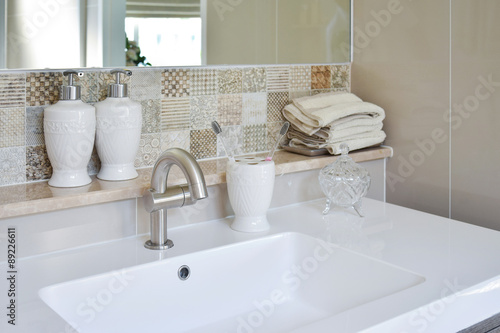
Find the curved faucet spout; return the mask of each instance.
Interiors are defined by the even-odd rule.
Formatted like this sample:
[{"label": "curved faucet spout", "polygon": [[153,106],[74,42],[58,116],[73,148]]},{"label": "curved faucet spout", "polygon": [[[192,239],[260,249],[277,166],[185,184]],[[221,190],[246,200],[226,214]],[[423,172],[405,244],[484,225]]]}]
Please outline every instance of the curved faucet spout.
[{"label": "curved faucet spout", "polygon": [[185,151],[179,148],[173,148],[164,152],[157,161],[153,169],[151,183],[151,189],[157,193],[165,193],[167,189],[167,180],[170,169],[174,164],[178,166],[185,175],[191,196],[194,201],[206,198],[208,194],[203,173],[199,165],[192,155]]},{"label": "curved faucet spout", "polygon": [[[153,169],[151,183],[151,188],[145,192],[143,197],[145,209],[150,213],[151,239],[145,243],[145,247],[151,249],[161,250],[169,248],[173,246],[173,242],[167,238],[167,208],[180,207],[193,204],[197,201],[208,197],[208,193],[203,173],[199,165],[191,154],[179,148],[173,148],[164,152],[157,161]],[[177,165],[183,172],[187,180],[187,185],[174,186],[167,189],[167,180],[170,169],[173,165]]]}]

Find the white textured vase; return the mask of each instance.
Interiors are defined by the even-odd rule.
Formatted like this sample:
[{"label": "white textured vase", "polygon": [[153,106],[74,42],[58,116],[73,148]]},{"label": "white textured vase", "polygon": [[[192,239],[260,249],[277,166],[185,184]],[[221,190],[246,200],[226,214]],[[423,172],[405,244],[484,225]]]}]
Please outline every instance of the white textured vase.
[{"label": "white textured vase", "polygon": [[142,121],[142,112],[141,104],[131,100],[127,97],[109,98],[96,104],[96,115],[97,119],[96,138],[96,148],[101,161],[101,168],[97,176],[99,179],[116,181],[136,178],[138,175],[134,166],[134,161],[138,150],[141,133]]},{"label": "white textured vase", "polygon": [[44,130],[47,153],[53,169],[53,173],[48,183],[49,185],[57,187],[73,187],[86,185],[92,182],[88,174],[87,169],[87,165],[91,157],[94,144],[96,120],[95,119],[95,107],[84,103],[80,100],[62,100],[48,107],[44,111]]},{"label": "white textured vase", "polygon": [[229,161],[226,172],[226,177],[230,202],[235,214],[234,220],[231,225],[231,229],[244,232],[259,232],[269,230],[269,224],[267,218],[267,211],[270,205],[273,193],[275,177],[275,166],[273,161],[266,161],[261,158],[242,158],[230,163]]}]

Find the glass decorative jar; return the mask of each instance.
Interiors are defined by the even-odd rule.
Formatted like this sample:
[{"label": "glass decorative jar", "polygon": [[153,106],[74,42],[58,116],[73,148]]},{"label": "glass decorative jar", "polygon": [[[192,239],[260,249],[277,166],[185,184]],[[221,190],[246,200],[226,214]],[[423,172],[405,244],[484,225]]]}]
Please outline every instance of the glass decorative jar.
[{"label": "glass decorative jar", "polygon": [[349,149],[346,143],[341,143],[340,148],[341,154],[336,161],[322,168],[318,177],[320,185],[326,197],[326,206],[322,214],[326,214],[330,211],[331,205],[347,208],[353,207],[360,216],[364,216],[361,207],[361,200],[367,194],[370,184],[371,179],[367,170],[363,167],[353,161],[348,155]]}]

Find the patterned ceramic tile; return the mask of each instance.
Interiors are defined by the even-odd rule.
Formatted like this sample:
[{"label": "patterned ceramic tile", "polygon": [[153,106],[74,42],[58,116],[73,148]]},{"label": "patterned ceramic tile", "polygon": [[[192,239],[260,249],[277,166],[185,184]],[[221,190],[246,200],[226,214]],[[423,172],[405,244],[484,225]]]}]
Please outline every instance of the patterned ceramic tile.
[{"label": "patterned ceramic tile", "polygon": [[[109,84],[116,83],[115,74],[111,74],[108,70],[99,72],[97,77],[98,89],[98,101],[102,101],[108,97]],[[121,75],[121,83],[127,84],[127,93],[130,97],[130,89],[131,77],[126,75]]]},{"label": "patterned ceramic tile", "polygon": [[160,107],[160,100],[155,100],[149,99],[140,101],[142,108],[142,133],[159,133],[161,128]]},{"label": "patterned ceramic tile", "polygon": [[0,74],[0,108],[24,107],[26,103],[26,73],[20,74]]},{"label": "patterned ceramic tile", "polygon": [[191,127],[191,111],[190,102],[189,98],[171,98],[167,99],[161,99],[161,131],[182,130],[189,130]]},{"label": "patterned ceramic tile", "polygon": [[59,100],[59,89],[63,82],[63,75],[59,72],[28,72],[26,75],[26,106],[37,106],[49,104],[53,104]]},{"label": "patterned ceramic tile", "polygon": [[18,147],[0,148],[0,186],[12,184],[17,184],[26,182],[26,149],[23,145],[23,147]]},{"label": "patterned ceramic tile", "polygon": [[288,103],[292,103],[293,99],[299,98],[312,95],[311,94],[311,90],[308,90],[304,91],[294,91],[289,93],[289,99]]},{"label": "patterned ceramic tile", "polygon": [[327,89],[331,88],[331,66],[329,65],[323,65],[319,66],[312,66],[311,73],[311,89]]},{"label": "patterned ceramic tile", "polygon": [[0,148],[6,147],[25,146],[25,107],[18,107],[16,108],[12,108],[0,109]]},{"label": "patterned ceramic tile", "polygon": [[231,68],[231,69],[218,70],[218,94],[235,94],[242,93],[242,70],[240,69]]},{"label": "patterned ceramic tile", "polygon": [[345,90],[346,91],[350,91],[350,65],[333,65],[332,68],[332,88],[337,89]]},{"label": "patterned ceramic tile", "polygon": [[132,69],[133,74],[130,79],[131,79],[130,90],[130,98],[137,101],[148,100],[148,99],[152,100],[161,99],[162,95],[161,90],[161,84],[162,70],[158,69],[150,68],[144,69]]},{"label": "patterned ceramic tile", "polygon": [[190,130],[183,130],[179,131],[172,131],[161,133],[161,150],[162,152],[170,148],[175,148],[173,147],[181,148],[189,152],[190,150]]},{"label": "patterned ceramic tile", "polygon": [[283,108],[288,104],[289,96],[289,92],[269,92],[267,100],[267,122],[273,122],[280,121],[284,119],[282,113]]},{"label": "patterned ceramic tile", "polygon": [[199,130],[211,128],[211,122],[216,119],[217,115],[217,96],[194,96],[190,98],[191,112],[191,129],[195,130]]},{"label": "patterned ceramic tile", "polygon": [[214,95],[218,92],[217,77],[217,70],[213,69],[201,68],[191,69],[189,73],[190,75],[190,92],[191,96],[208,95]]},{"label": "patterned ceramic tile", "polygon": [[242,120],[242,94],[235,94],[233,95],[219,95],[217,98],[218,103],[218,107],[217,120],[221,126],[236,125],[240,125]]},{"label": "patterned ceramic tile", "polygon": [[48,157],[45,145],[37,145],[33,146],[26,146],[26,177],[27,181],[36,181],[41,180],[50,179],[52,172],[52,167]]},{"label": "patterned ceramic tile", "polygon": [[[78,79],[78,81],[76,84],[80,85],[81,89],[81,100],[86,103],[95,103],[100,100],[99,77],[99,73],[97,72],[87,71],[89,72],[84,72],[84,76]],[[106,92],[107,95],[107,89]]]},{"label": "patterned ceramic tile", "polygon": [[91,157],[87,166],[87,170],[89,174],[90,175],[94,175],[98,173],[100,169],[101,165],[101,162],[99,157],[95,145],[94,147],[91,156]]},{"label": "patterned ceramic tile", "polygon": [[266,71],[264,67],[260,67],[252,68],[254,67],[243,68],[243,77],[242,81],[243,87],[243,93],[247,93],[264,92],[266,91]]},{"label": "patterned ceramic tile", "polygon": [[[225,126],[222,133],[217,136],[217,156],[220,157],[226,156],[226,149],[232,156],[236,156],[240,155],[244,153],[243,146],[243,135],[242,126]],[[224,147],[222,142],[222,141],[224,141]]]},{"label": "patterned ceramic tile", "polygon": [[243,126],[243,147],[244,153],[248,153],[264,151],[267,149],[267,135],[266,124],[258,124],[254,125],[247,125]]},{"label": "patterned ceramic tile", "polygon": [[261,124],[266,122],[267,116],[267,93],[251,93],[249,94],[243,94],[242,120],[242,125],[257,124]]},{"label": "patterned ceramic tile", "polygon": [[[267,123],[267,150],[272,150],[279,139],[279,133],[284,123],[285,122],[269,122],[271,123]],[[278,148],[279,150],[287,140],[286,139],[286,134],[280,141]]]},{"label": "patterned ceramic tile", "polygon": [[317,89],[311,90],[311,96],[316,95],[322,93],[326,93],[335,91],[336,90],[331,88],[329,89]]},{"label": "patterned ceramic tile", "polygon": [[26,141],[26,145],[30,146],[41,145],[45,144],[44,138],[43,123],[43,115],[44,107],[26,107],[26,125],[25,129]]},{"label": "patterned ceramic tile", "polygon": [[285,91],[289,90],[290,86],[290,68],[287,66],[278,66],[276,67],[269,67],[266,69],[267,91]]},{"label": "patterned ceramic tile", "polygon": [[215,133],[210,129],[203,129],[201,130],[192,130],[190,134],[190,151],[193,156],[197,159],[216,157],[217,153],[217,139]]},{"label": "patterned ceramic tile", "polygon": [[290,66],[290,90],[293,91],[307,90],[311,89],[311,66]]},{"label": "patterned ceramic tile", "polygon": [[[225,172],[227,162],[220,159],[216,159],[214,160],[204,160],[200,165],[202,170],[204,174],[211,174]],[[213,188],[214,193],[213,197],[214,197],[218,194],[220,190],[216,187]],[[224,165],[223,169],[221,166]],[[208,194],[211,195],[213,194]]]},{"label": "patterned ceramic tile", "polygon": [[160,133],[156,134],[142,134],[139,144],[139,148],[134,164],[136,168],[153,166],[156,161],[161,154],[160,139]]},{"label": "patterned ceramic tile", "polygon": [[165,69],[161,74],[161,85],[162,89],[161,92],[164,98],[171,97],[188,97],[190,94],[190,88],[189,75],[188,70],[184,69]]}]

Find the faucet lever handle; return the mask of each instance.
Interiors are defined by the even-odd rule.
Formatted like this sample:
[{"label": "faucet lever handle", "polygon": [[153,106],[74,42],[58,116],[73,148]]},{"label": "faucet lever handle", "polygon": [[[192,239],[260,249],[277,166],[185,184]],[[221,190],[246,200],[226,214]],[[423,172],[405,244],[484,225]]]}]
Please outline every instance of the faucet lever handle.
[{"label": "faucet lever handle", "polygon": [[146,190],[143,196],[143,199],[145,210],[150,213],[163,209],[177,208],[185,205],[187,199],[191,199],[187,184],[181,185],[173,186],[169,187],[165,193],[158,193],[152,189]]}]

